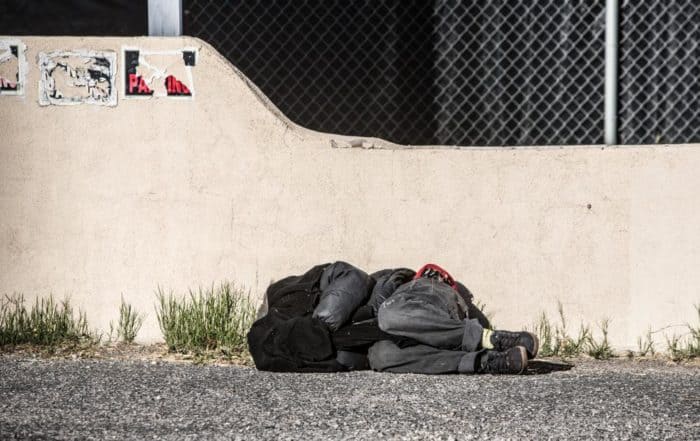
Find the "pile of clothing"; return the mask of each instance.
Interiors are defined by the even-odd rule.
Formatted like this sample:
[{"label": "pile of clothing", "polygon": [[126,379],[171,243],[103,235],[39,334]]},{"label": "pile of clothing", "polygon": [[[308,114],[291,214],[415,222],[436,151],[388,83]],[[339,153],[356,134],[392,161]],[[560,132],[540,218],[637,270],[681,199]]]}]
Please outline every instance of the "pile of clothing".
[{"label": "pile of clothing", "polygon": [[[288,277],[272,284],[267,289],[263,311],[248,333],[249,347],[257,368],[261,370],[284,372],[333,372],[366,369],[394,372],[410,372],[427,374],[497,372],[499,368],[522,371],[524,366],[506,366],[525,353],[531,359],[536,353],[536,342],[529,341],[535,336],[491,330],[487,318],[473,303],[473,296],[466,287],[437,265],[429,264],[417,271],[405,268],[387,269],[370,274],[346,262],[317,265],[302,275]],[[505,353],[517,345],[517,354],[511,350],[510,359]]]}]

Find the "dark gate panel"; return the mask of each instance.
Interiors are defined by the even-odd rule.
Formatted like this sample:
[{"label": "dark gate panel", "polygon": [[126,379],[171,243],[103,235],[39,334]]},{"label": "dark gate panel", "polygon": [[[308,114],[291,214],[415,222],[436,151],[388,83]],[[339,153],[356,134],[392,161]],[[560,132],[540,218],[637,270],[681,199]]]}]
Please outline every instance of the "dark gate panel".
[{"label": "dark gate panel", "polygon": [[593,0],[578,2],[559,0],[513,2],[505,0],[479,1],[438,0],[433,2],[389,0],[242,0],[226,2],[191,0],[185,2],[184,33],[206,39],[252,79],[288,117],[300,124],[316,130],[356,135],[375,136],[406,144],[503,145],[601,143],[603,122],[604,3]]},{"label": "dark gate panel", "polygon": [[624,0],[621,9],[620,48],[620,88],[619,125],[620,143],[628,144],[681,143],[700,142],[700,0],[642,1]]},{"label": "dark gate panel", "polygon": [[218,7],[215,1],[192,1],[187,3],[184,22],[185,33],[197,36],[210,42],[259,86],[285,114],[297,123],[316,130],[348,134],[375,135],[403,142],[430,143],[435,133],[435,113],[433,75],[434,57],[432,52],[430,18],[432,8],[428,2],[320,0],[304,1],[294,0],[262,1],[231,1]]}]

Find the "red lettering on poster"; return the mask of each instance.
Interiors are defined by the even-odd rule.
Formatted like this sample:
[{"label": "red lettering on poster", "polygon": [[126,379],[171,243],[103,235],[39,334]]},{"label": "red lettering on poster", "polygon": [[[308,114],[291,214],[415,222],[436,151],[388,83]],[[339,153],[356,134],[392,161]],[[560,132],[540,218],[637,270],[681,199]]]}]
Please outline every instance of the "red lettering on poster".
[{"label": "red lettering on poster", "polygon": [[153,91],[148,86],[145,81],[141,76],[131,73],[130,72],[128,82],[128,94],[133,95],[152,95]]},{"label": "red lettering on poster", "polygon": [[7,80],[4,78],[0,77],[0,89],[7,90],[16,90],[18,85],[14,82]]},{"label": "red lettering on poster", "polygon": [[143,79],[140,77],[139,76],[140,82],[139,80],[138,93],[141,94],[147,94],[152,91],[150,91],[150,90]]},{"label": "red lettering on poster", "polygon": [[131,94],[135,93],[133,89],[138,87],[138,81],[139,77],[135,74],[129,74],[128,77],[128,93]]},{"label": "red lettering on poster", "polygon": [[170,74],[166,79],[165,82],[166,89],[169,96],[191,96],[191,93],[187,86]]}]

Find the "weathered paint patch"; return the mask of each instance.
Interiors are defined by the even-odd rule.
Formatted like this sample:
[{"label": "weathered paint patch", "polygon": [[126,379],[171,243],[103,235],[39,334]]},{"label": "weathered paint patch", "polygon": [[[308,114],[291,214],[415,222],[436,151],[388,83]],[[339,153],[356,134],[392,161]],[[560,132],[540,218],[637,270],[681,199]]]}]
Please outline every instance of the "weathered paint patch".
[{"label": "weathered paint patch", "polygon": [[39,104],[43,106],[50,105],[65,105],[88,104],[111,106],[116,106],[117,102],[116,82],[116,53],[111,51],[97,51],[75,50],[73,51],[57,51],[49,53],[39,53],[38,57],[40,70],[39,91]]},{"label": "weathered paint patch", "polygon": [[124,98],[142,98],[163,97],[192,99],[195,95],[192,69],[196,64],[198,52],[196,48],[186,48],[168,51],[153,51],[130,47],[123,47],[124,85]]},{"label": "weathered paint patch", "polygon": [[26,47],[20,40],[12,39],[0,39],[0,96],[9,95],[24,95],[27,68],[26,57]]}]

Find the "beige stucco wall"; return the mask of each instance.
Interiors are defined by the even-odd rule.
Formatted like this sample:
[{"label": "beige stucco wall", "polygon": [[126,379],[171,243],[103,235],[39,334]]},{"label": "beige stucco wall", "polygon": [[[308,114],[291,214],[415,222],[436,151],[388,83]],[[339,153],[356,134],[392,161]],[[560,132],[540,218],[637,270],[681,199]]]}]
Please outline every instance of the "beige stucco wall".
[{"label": "beige stucco wall", "polygon": [[[92,324],[104,328],[116,318],[120,295],[149,315],[138,340],[160,340],[154,307],[156,285],[179,291],[229,278],[261,295],[270,280],[302,272],[315,263],[344,259],[370,271],[393,266],[417,267],[430,261],[444,265],[485,303],[500,327],[518,328],[532,323],[542,310],[554,317],[559,299],[574,327],[580,319],[593,323],[605,317],[611,318],[611,338],[619,348],[632,347],[649,326],[655,329],[696,319],[693,304],[700,302],[700,145],[609,148],[599,146],[554,148],[502,149],[405,148],[374,139],[365,142],[378,148],[342,148],[350,138],[313,132],[291,124],[253,90],[234,68],[206,43],[192,38],[25,38],[29,68],[26,97],[0,97],[0,293],[24,292],[26,296],[67,294],[87,312]],[[121,75],[121,45],[155,49],[202,47],[194,74],[197,97],[192,101],[123,100],[120,75],[118,106],[38,107],[36,53],[61,49],[107,49],[117,51]]]}]

